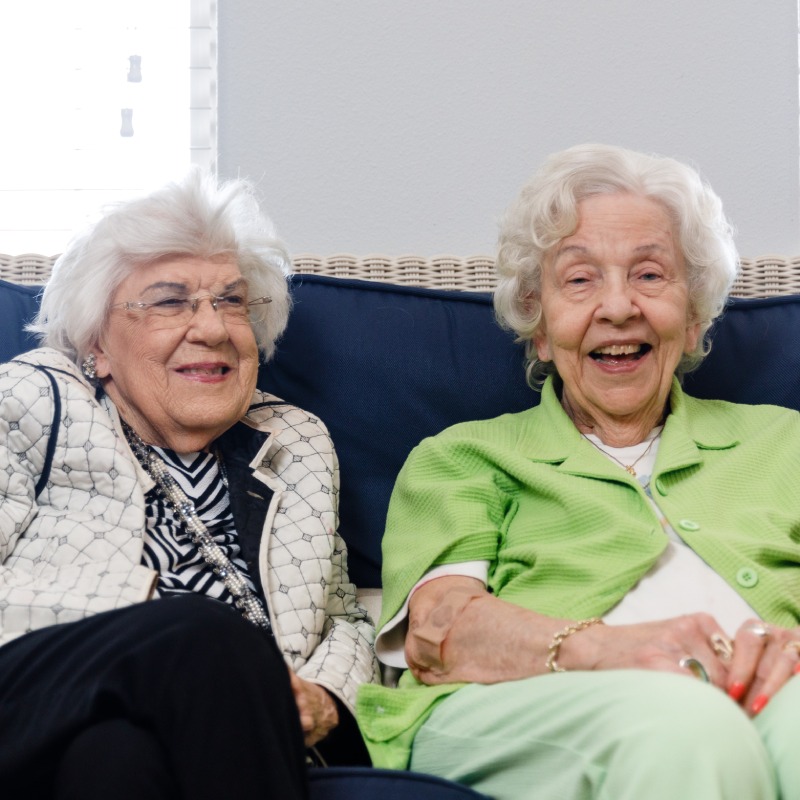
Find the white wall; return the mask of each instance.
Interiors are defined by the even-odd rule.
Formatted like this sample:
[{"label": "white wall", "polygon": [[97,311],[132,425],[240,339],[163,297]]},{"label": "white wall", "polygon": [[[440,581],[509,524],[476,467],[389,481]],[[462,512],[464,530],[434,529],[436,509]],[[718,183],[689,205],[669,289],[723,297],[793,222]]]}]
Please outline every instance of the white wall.
[{"label": "white wall", "polygon": [[263,0],[219,0],[219,165],[221,176],[243,175],[258,180],[270,213],[292,252],[368,252],[466,255],[494,252],[497,217],[546,154],[585,140],[602,141],[679,157],[696,165],[721,196],[736,227],[742,255],[800,254],[798,227],[800,197],[797,0],[406,0],[267,2]]}]

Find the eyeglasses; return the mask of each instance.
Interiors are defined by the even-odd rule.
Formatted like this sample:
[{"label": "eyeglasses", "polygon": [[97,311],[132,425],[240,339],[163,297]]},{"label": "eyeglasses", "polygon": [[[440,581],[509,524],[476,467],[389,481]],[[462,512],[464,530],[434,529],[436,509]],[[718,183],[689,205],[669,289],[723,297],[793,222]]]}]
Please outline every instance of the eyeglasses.
[{"label": "eyeglasses", "polygon": [[220,314],[225,323],[249,323],[249,316],[251,308],[273,302],[270,296],[263,296],[248,301],[240,294],[232,294],[219,296],[209,294],[192,297],[169,296],[149,302],[141,301],[127,301],[111,305],[110,308],[119,308],[140,313],[145,320],[155,322],[167,327],[179,327],[190,323],[202,300],[207,299],[216,313]]}]

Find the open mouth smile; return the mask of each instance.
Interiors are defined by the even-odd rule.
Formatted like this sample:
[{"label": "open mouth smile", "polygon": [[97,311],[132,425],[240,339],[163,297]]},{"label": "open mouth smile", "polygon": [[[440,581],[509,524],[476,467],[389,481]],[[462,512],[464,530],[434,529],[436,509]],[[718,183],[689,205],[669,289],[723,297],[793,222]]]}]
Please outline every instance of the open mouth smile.
[{"label": "open mouth smile", "polygon": [[222,376],[230,372],[230,368],[223,365],[209,365],[205,366],[201,365],[193,365],[177,369],[177,372],[183,375],[192,376]]},{"label": "open mouth smile", "polygon": [[652,346],[645,343],[631,344],[609,345],[593,351],[589,354],[592,359],[598,362],[609,364],[627,363],[636,361],[640,359],[652,350]]}]

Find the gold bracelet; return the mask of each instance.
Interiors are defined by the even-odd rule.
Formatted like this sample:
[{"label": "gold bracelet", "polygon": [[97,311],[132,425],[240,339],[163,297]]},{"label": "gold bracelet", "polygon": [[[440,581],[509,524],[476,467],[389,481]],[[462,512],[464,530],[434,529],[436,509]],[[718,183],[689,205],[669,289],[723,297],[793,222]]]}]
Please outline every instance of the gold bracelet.
[{"label": "gold bracelet", "polygon": [[550,672],[565,672],[566,670],[558,665],[557,660],[561,644],[570,636],[591,626],[604,623],[602,619],[598,617],[594,617],[566,626],[554,635],[548,648],[548,653],[545,665]]}]

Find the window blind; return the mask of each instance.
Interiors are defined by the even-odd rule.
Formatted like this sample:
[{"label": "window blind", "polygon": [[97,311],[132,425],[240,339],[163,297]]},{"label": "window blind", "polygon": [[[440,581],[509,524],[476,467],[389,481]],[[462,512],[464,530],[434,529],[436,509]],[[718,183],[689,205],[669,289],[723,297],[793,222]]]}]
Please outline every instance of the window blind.
[{"label": "window blind", "polygon": [[51,255],[60,252],[73,232],[95,219],[106,204],[141,194],[183,174],[192,162],[215,170],[216,148],[216,0],[69,0],[28,0],[24,3],[1,0],[0,10],[0,99],[3,117],[0,129],[0,252],[15,254],[37,252]]}]

